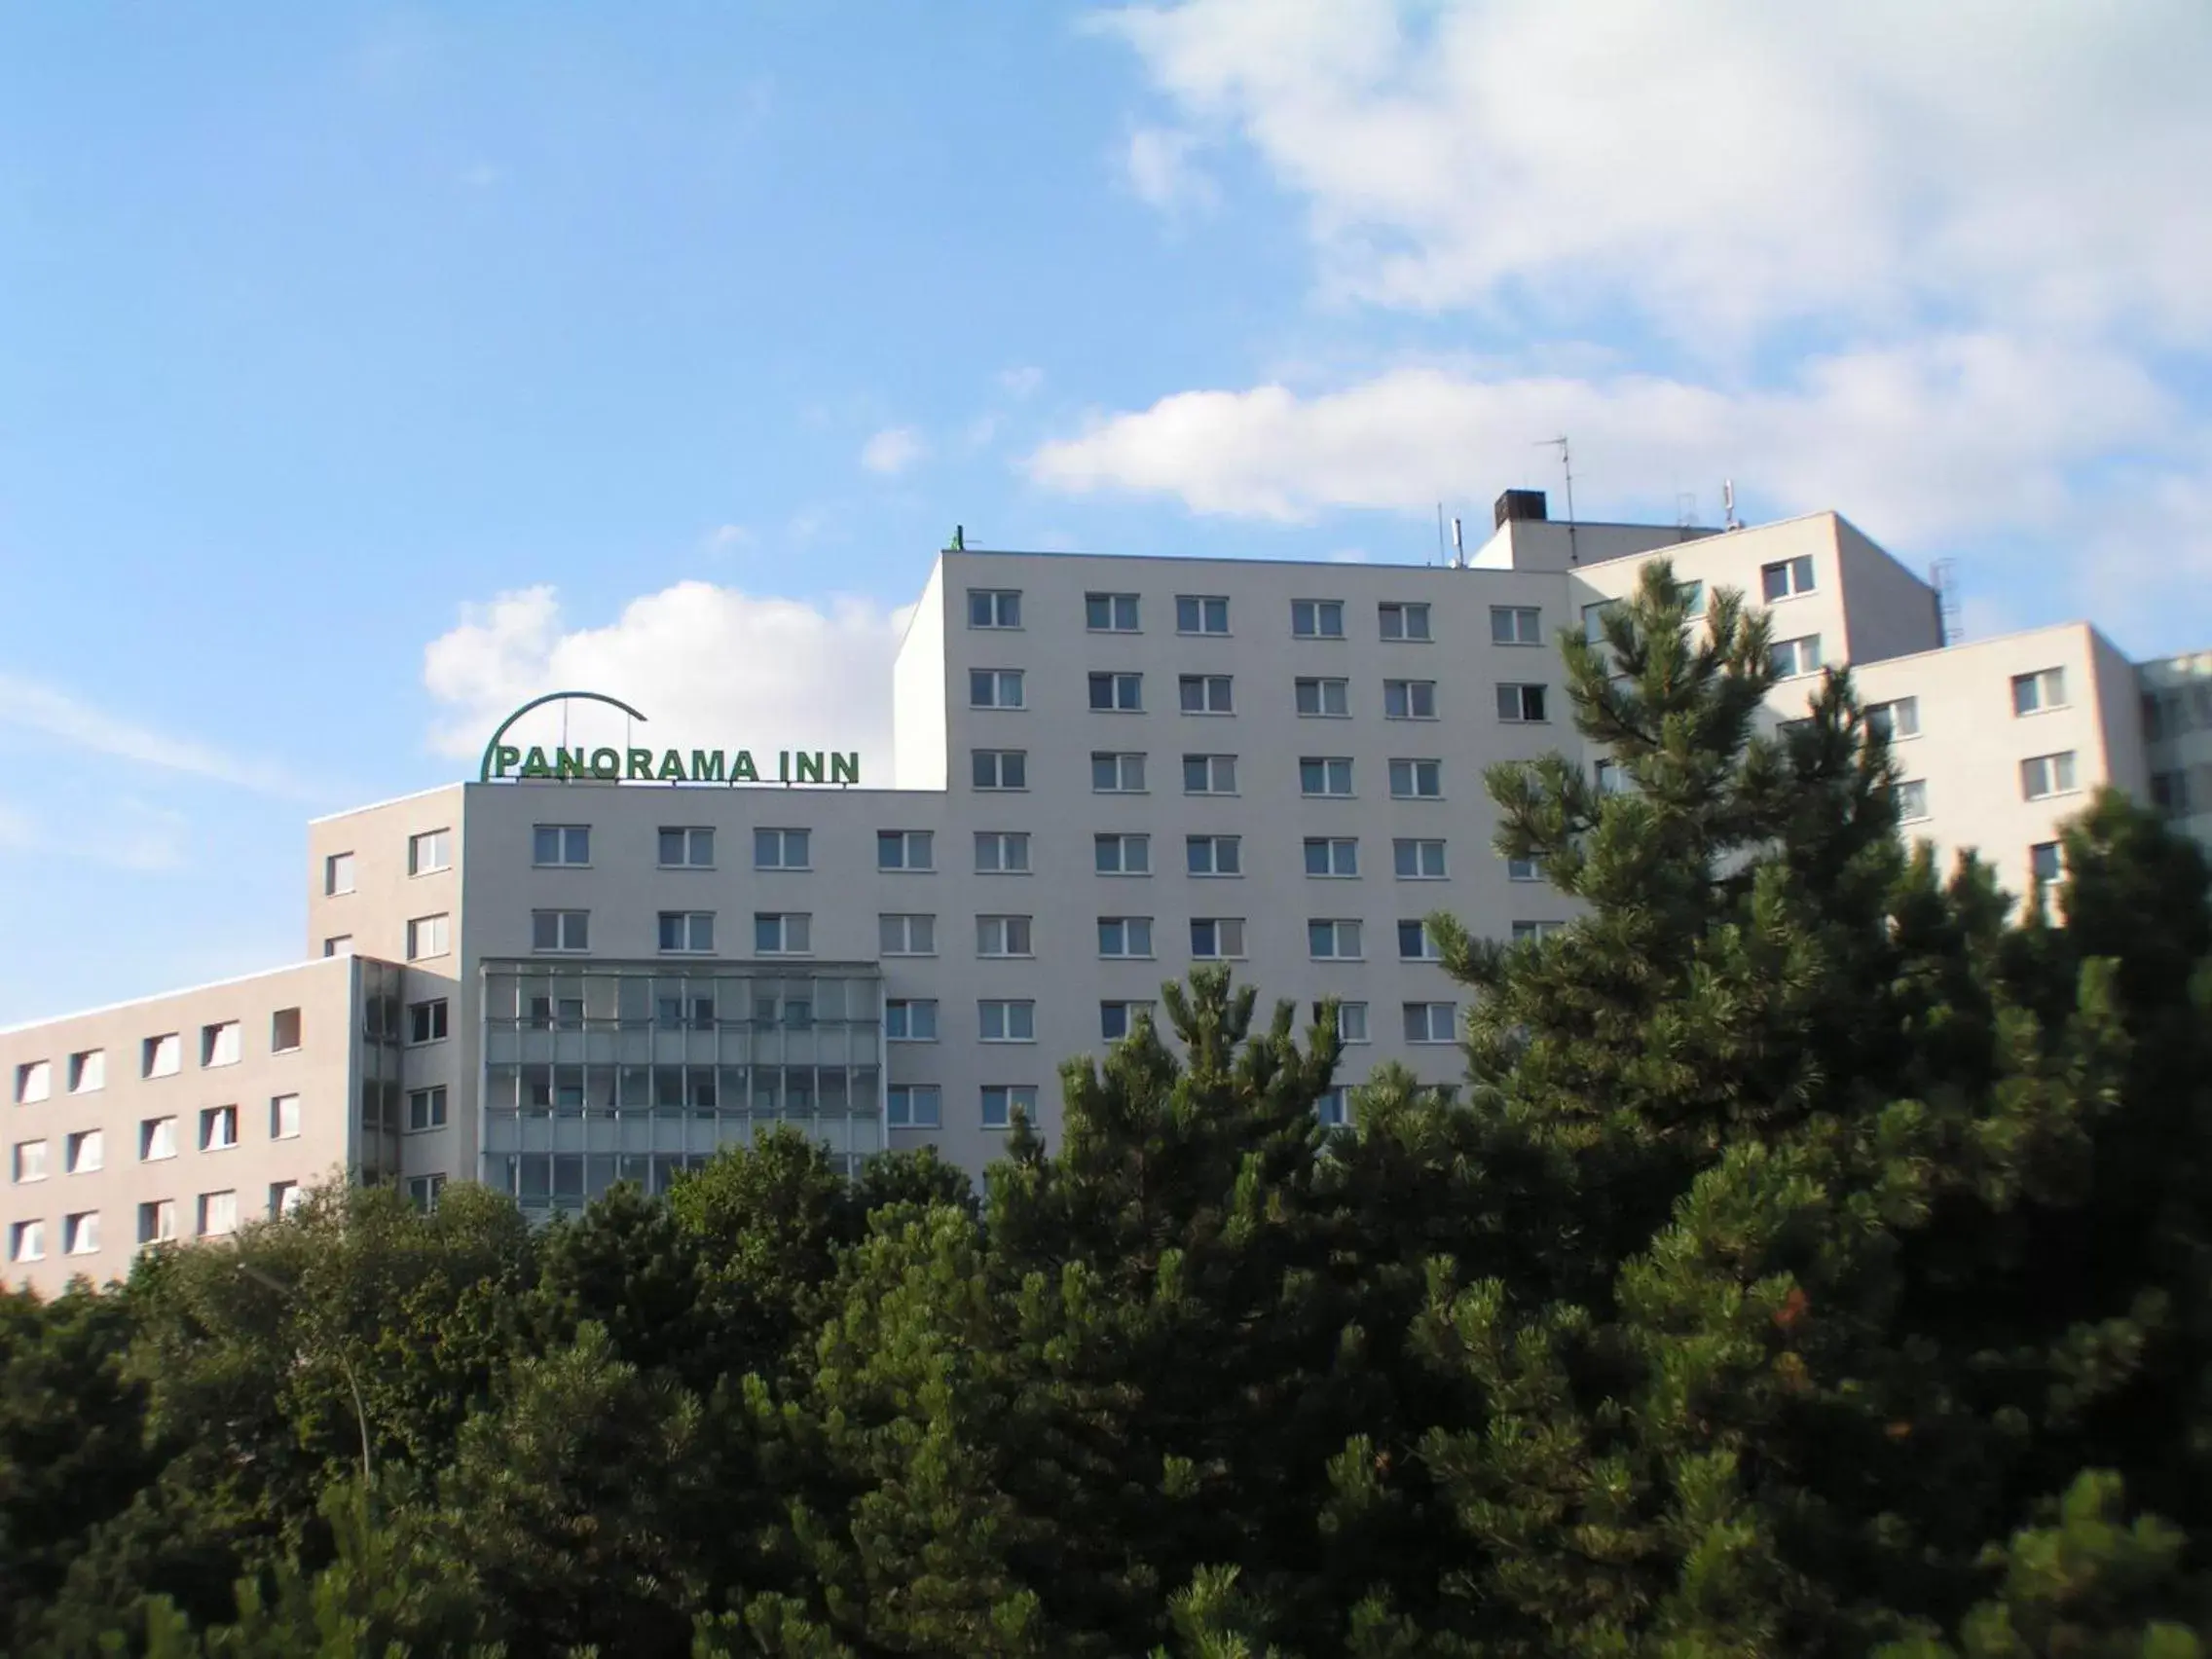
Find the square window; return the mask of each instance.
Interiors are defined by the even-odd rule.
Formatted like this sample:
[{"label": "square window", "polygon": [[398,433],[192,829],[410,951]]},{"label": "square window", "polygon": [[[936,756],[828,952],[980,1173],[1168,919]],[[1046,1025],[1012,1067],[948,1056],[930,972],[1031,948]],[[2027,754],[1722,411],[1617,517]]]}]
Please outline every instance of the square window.
[{"label": "square window", "polygon": [[1103,833],[1094,835],[1094,869],[1096,873],[1110,875],[1150,875],[1149,835],[1141,833]]},{"label": "square window", "polygon": [[269,1215],[272,1220],[279,1220],[296,1212],[306,1196],[297,1181],[271,1182],[269,1189]]},{"label": "square window", "polygon": [[886,1111],[886,1126],[897,1128],[940,1128],[940,1089],[937,1085],[894,1085],[887,1090]]},{"label": "square window", "polygon": [[1094,793],[1143,793],[1145,789],[1145,756],[1140,753],[1094,752],[1091,756],[1092,788]]},{"label": "square window", "polygon": [[1099,955],[1103,958],[1150,958],[1153,954],[1152,917],[1098,917],[1097,928]]},{"label": "square window", "polygon": [[355,890],[354,855],[350,851],[328,855],[325,860],[325,896],[339,896],[352,894]]},{"label": "square window", "polygon": [[1142,712],[1142,675],[1133,673],[1091,673],[1088,678],[1089,709],[1101,712]]},{"label": "square window", "polygon": [[238,1111],[235,1105],[203,1109],[200,1114],[200,1128],[199,1149],[203,1152],[232,1149],[239,1144]]},{"label": "square window", "polygon": [[1361,924],[1355,919],[1312,919],[1308,924],[1309,957],[1315,960],[1357,960],[1362,956]]},{"label": "square window", "polygon": [[1100,1004],[1100,1027],[1102,1039],[1109,1042],[1120,1041],[1129,1036],[1135,1028],[1139,1015],[1150,1018],[1153,1006],[1150,1001],[1107,1001]]},{"label": "square window", "polygon": [[539,866],[584,866],[590,864],[590,830],[588,826],[571,825],[538,825],[534,827],[533,845],[533,864]]},{"label": "square window", "polygon": [[659,829],[657,838],[659,866],[673,868],[708,868],[714,866],[714,830],[710,828],[671,827]]},{"label": "square window", "polygon": [[13,1223],[10,1228],[10,1259],[18,1263],[43,1260],[46,1255],[44,1220],[29,1220]]},{"label": "square window", "polygon": [[977,873],[1013,874],[1030,872],[1029,836],[1027,832],[980,831],[975,833],[975,866]]},{"label": "square window", "polygon": [[810,867],[810,832],[802,829],[757,829],[754,831],[755,849],[755,868],[764,870],[806,869]]},{"label": "square window", "polygon": [[[104,1089],[105,1074],[105,1051],[98,1048],[76,1052],[70,1055],[68,1065],[68,1091],[73,1094],[94,1092]],[[294,1041],[288,1047],[297,1047],[297,1010],[291,1012],[294,1017]]]},{"label": "square window", "polygon": [[934,834],[926,830],[880,830],[877,834],[877,862],[879,870],[892,871],[926,872],[934,870]]},{"label": "square window", "polygon": [[[1430,720],[1437,718],[1436,690],[1434,682],[1422,681],[1389,680],[1384,682],[1384,711],[1386,719]],[[1538,704],[1540,708],[1542,687],[1537,686]]]},{"label": "square window", "polygon": [[885,1004],[885,1035],[887,1041],[915,1042],[933,1042],[938,1040],[938,1003],[933,999],[888,999]]},{"label": "square window", "polygon": [[1027,1123],[1035,1124],[1036,1118],[1036,1088],[1032,1086],[984,1086],[980,1091],[980,1118],[983,1128],[1011,1128],[1014,1114],[1019,1113]]},{"label": "square window", "polygon": [[1544,879],[1541,861],[1533,857],[1508,857],[1506,861],[1509,880],[1517,882],[1538,882]]},{"label": "square window", "polygon": [[1200,960],[1220,960],[1238,959],[1244,956],[1244,924],[1241,918],[1194,918],[1190,923],[1191,956]]},{"label": "square window", "polygon": [[1498,645],[1532,645],[1541,644],[1540,610],[1532,607],[1491,607],[1492,643]]},{"label": "square window", "polygon": [[137,1207],[137,1238],[140,1245],[172,1241],[176,1236],[175,1201],[166,1199],[142,1202]]},{"label": "square window", "polygon": [[1912,822],[1930,817],[1926,782],[1918,780],[1899,781],[1894,788],[1894,797],[1900,822]]},{"label": "square window", "polygon": [[1298,716],[1309,718],[1348,718],[1348,681],[1341,678],[1301,678],[1294,681],[1294,705]]},{"label": "square window", "polygon": [[1408,1003],[1403,1005],[1403,1025],[1405,1041],[1410,1044],[1439,1044],[1453,1042],[1455,1034],[1456,1005],[1448,1002],[1436,1003]]},{"label": "square window", "polygon": [[1510,927],[1510,938],[1513,943],[1540,943],[1559,935],[1565,927],[1565,922],[1554,921],[1514,921]]},{"label": "square window", "polygon": [[1229,601],[1226,597],[1182,595],[1176,598],[1178,633],[1189,635],[1227,635],[1229,631]]},{"label": "square window", "polygon": [[2020,763],[2023,798],[2034,800],[2071,792],[2076,788],[2076,756],[2073,751],[2028,758]]},{"label": "square window", "polygon": [[970,707],[980,709],[1019,709],[1024,707],[1023,673],[1018,670],[989,669],[971,669],[970,676]]},{"label": "square window", "polygon": [[1026,789],[1025,751],[977,750],[973,753],[973,787],[978,791],[1016,791]]},{"label": "square window", "polygon": [[1183,757],[1184,791],[1185,794],[1233,794],[1236,793],[1236,757],[1229,755],[1187,755]]},{"label": "square window", "polygon": [[1438,961],[1442,957],[1435,940],[1421,920],[1400,920],[1397,925],[1398,956],[1403,961]]},{"label": "square window", "polygon": [[436,1212],[446,1180],[442,1171],[408,1178],[408,1190],[410,1201],[418,1211],[427,1214]]},{"label": "square window", "polygon": [[422,1132],[445,1127],[448,1122],[447,1105],[447,1089],[443,1085],[409,1090],[407,1097],[408,1118],[407,1126],[410,1132]]},{"label": "square window", "polygon": [[49,1142],[41,1139],[17,1143],[12,1150],[12,1180],[18,1184],[41,1182],[48,1179]]},{"label": "square window", "polygon": [[442,997],[411,1003],[408,1009],[408,1041],[414,1045],[445,1040],[449,1033],[448,1001]]},{"label": "square window", "polygon": [[104,1132],[94,1128],[68,1134],[65,1144],[65,1169],[71,1175],[97,1173],[104,1167]]},{"label": "square window", "polygon": [[270,1134],[272,1139],[296,1139],[302,1131],[300,1096],[295,1093],[278,1095],[272,1098],[270,1117]]},{"label": "square window", "polygon": [[1786,679],[1809,675],[1818,671],[1822,662],[1819,637],[1815,635],[1775,642],[1770,646],[1770,660],[1777,678]]},{"label": "square window", "polygon": [[[1370,1042],[1368,1005],[1363,1001],[1341,1001],[1337,1004],[1339,1039],[1346,1044]],[[1317,1000],[1311,1006],[1312,1018],[1317,1022],[1321,1015],[1323,1004]]]},{"label": "square window", "polygon": [[1028,957],[1032,955],[1031,917],[1024,915],[981,915],[977,918],[977,954],[981,957]]},{"label": "square window", "polygon": [[1428,606],[1424,604],[1384,603],[1379,606],[1380,637],[1385,641],[1428,641],[1431,637]]},{"label": "square window", "polygon": [[1867,706],[1865,713],[1865,720],[1867,727],[1890,742],[1916,737],[1920,731],[1916,697],[1905,697]]},{"label": "square window", "polygon": [[1441,796],[1441,762],[1431,759],[1391,759],[1388,763],[1390,793],[1394,798],[1437,798]]},{"label": "square window", "polygon": [[[145,1039],[142,1046],[142,1076],[149,1079],[177,1074],[181,1066],[181,1034],[166,1034]],[[18,1093],[18,1099],[25,1097]]]},{"label": "square window", "polygon": [[141,1121],[140,1128],[140,1158],[142,1161],[163,1161],[176,1157],[176,1120],[174,1115]]},{"label": "square window", "polygon": [[989,1043],[1030,1043],[1035,1041],[1034,1001],[984,1000],[978,1003],[979,1023],[978,1030],[979,1041]]},{"label": "square window", "polygon": [[657,918],[658,948],[664,952],[705,954],[714,951],[714,913],[692,911],[688,912],[659,912]]},{"label": "square window", "polygon": [[2030,849],[2031,876],[2035,885],[2042,886],[2057,882],[2062,876],[2062,847],[2060,842],[2050,841],[2033,845]]},{"label": "square window", "polygon": [[406,954],[410,961],[442,956],[451,952],[450,915],[437,914],[409,920],[406,929]]},{"label": "square window", "polygon": [[446,870],[451,867],[452,835],[448,827],[411,834],[408,846],[409,875],[416,876]]},{"label": "square window", "polygon": [[270,1045],[272,1052],[286,1052],[298,1050],[302,1045],[302,1011],[298,1008],[274,1010],[271,1019],[271,1034]]},{"label": "square window", "polygon": [[1199,835],[1186,837],[1186,868],[1189,875],[1210,877],[1241,876],[1240,835]]},{"label": "square window", "polygon": [[1345,637],[1343,602],[1328,600],[1293,600],[1292,605],[1292,632],[1295,639],[1341,639]]},{"label": "square window", "polygon": [[755,916],[756,953],[763,955],[803,955],[811,952],[811,917],[810,913],[756,912]]},{"label": "square window", "polygon": [[1183,714],[1224,715],[1233,714],[1233,677],[1220,675],[1198,676],[1185,675],[1178,679],[1179,707]]},{"label": "square window", "polygon": [[1355,877],[1358,873],[1357,843],[1356,838],[1325,838],[1308,837],[1303,842],[1305,873],[1309,877]]},{"label": "square window", "polygon": [[242,1054],[242,1040],[240,1022],[234,1020],[205,1024],[201,1031],[201,1063],[203,1068],[227,1066],[238,1063]]},{"label": "square window", "polygon": [[969,603],[969,626],[977,629],[1013,629],[1021,627],[1019,590],[970,589],[968,593]]},{"label": "square window", "polygon": [[50,1060],[37,1060],[18,1064],[16,1069],[15,1086],[15,1099],[18,1104],[34,1104],[48,1099],[51,1094],[52,1069]]},{"label": "square window", "polygon": [[2066,691],[2063,668],[2054,667],[2012,677],[2011,685],[2013,706],[2016,717],[2066,706]]},{"label": "square window", "polygon": [[1763,600],[1770,603],[1811,592],[1814,588],[1814,560],[1809,556],[1799,556],[1786,560],[1763,565],[1760,571]]},{"label": "square window", "polygon": [[1095,632],[1131,633],[1139,631],[1138,595],[1124,593],[1088,593],[1086,597],[1086,620],[1088,630]]},{"label": "square window", "polygon": [[927,956],[936,954],[934,914],[901,913],[879,914],[879,950],[884,956]]},{"label": "square window", "polygon": [[1496,686],[1496,703],[1498,719],[1510,723],[1528,723],[1542,722],[1546,720],[1545,685],[1530,683],[1502,683]]},{"label": "square window", "polygon": [[1446,875],[1445,843],[1442,839],[1395,838],[1392,843],[1394,875],[1399,879],[1444,879]]},{"label": "square window", "polygon": [[1352,793],[1352,760],[1348,757],[1302,757],[1300,761],[1301,793],[1306,796],[1324,797],[1349,797]]},{"label": "square window", "polygon": [[533,912],[533,949],[543,952],[580,952],[588,949],[589,932],[589,912],[581,910],[537,910]]}]

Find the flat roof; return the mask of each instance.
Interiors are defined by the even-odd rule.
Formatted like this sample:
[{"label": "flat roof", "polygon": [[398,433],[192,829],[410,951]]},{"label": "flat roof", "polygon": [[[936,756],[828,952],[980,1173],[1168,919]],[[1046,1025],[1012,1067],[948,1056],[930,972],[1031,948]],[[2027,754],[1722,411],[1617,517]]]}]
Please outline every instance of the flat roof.
[{"label": "flat roof", "polygon": [[[341,963],[355,960],[355,953],[349,952],[338,955],[302,959],[278,967],[190,985],[0,1027],[0,1038],[47,1026],[109,1014],[149,1004],[319,967],[326,963]],[[382,959],[363,954],[358,959],[381,963]]]}]

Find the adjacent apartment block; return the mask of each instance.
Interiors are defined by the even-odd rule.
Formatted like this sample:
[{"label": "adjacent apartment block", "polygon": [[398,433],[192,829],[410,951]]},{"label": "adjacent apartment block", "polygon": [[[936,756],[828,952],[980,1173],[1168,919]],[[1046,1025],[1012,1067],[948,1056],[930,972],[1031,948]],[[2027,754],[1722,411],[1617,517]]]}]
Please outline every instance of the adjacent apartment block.
[{"label": "adjacent apartment block", "polygon": [[934,565],[896,665],[893,753],[828,756],[772,749],[662,748],[646,711],[590,694],[518,713],[489,743],[480,778],[311,824],[305,965],[0,1034],[10,1178],[0,1193],[12,1279],[45,1288],[122,1273],[141,1242],[223,1233],[330,1176],[400,1181],[425,1206],[449,1180],[486,1181],[536,1213],[578,1206],[622,1178],[663,1189],[678,1171],[772,1124],[794,1124],[850,1164],[880,1149],[933,1143],[972,1169],[993,1158],[1017,1113],[1056,1138],[1060,1058],[1104,1048],[1194,963],[1230,962],[1268,998],[1342,999],[1347,1083],[1393,1059],[1432,1082],[1457,1081],[1461,988],[1445,977],[1420,918],[1442,908],[1501,939],[1540,938],[1573,913],[1537,867],[1496,857],[1485,768],[1560,750],[1607,775],[1568,719],[1557,634],[1594,629],[1659,553],[1704,595],[1732,585],[1771,613],[1778,721],[1797,717],[1824,665],[1849,663],[1895,741],[1908,834],[1983,852],[2017,892],[2057,873],[2057,825],[2104,782],[2142,793],[2195,830],[2212,824],[2212,655],[2136,667],[2085,623],[1947,645],[1936,590],[1833,513],[1724,532],[1549,521],[1540,493],[1508,492],[1490,541],[1460,566],[1407,567],[947,551]]}]

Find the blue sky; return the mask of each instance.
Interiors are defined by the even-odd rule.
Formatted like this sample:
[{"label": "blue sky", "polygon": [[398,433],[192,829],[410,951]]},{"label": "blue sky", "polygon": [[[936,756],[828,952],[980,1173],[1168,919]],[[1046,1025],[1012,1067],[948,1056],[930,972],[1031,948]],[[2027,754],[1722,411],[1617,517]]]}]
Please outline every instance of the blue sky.
[{"label": "blue sky", "polygon": [[1439,500],[1482,525],[1497,488],[1556,482],[1541,437],[1570,433],[1584,516],[1717,517],[1724,475],[1751,518],[1835,506],[1913,564],[1958,558],[1973,633],[2089,614],[2137,655],[2212,645],[2212,15],[2186,3],[2075,11],[1869,4],[1843,17],[1689,0],[1655,25],[1635,7],[1227,0],[1153,8],[794,1],[738,6],[13,7],[0,17],[0,1024],[288,959],[303,949],[303,819],[454,778],[498,710],[573,676],[689,719],[878,742],[888,641],[955,521],[975,545],[1281,557],[1427,558]]}]

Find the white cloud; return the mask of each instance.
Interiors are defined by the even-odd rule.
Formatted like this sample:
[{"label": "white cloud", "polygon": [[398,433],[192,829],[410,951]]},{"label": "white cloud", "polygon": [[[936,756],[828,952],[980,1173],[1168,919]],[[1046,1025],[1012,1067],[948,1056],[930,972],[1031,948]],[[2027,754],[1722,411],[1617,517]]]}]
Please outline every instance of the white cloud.
[{"label": "white cloud", "polygon": [[862,750],[866,776],[886,777],[890,759],[891,663],[911,608],[889,610],[861,600],[834,600],[826,607],[751,595],[701,581],[687,581],[631,601],[612,623],[597,628],[567,626],[554,588],[540,585],[462,608],[461,623],[430,643],[424,653],[424,682],[441,708],[430,741],[438,753],[474,759],[502,718],[533,697],[554,690],[587,689],[621,698],[648,717],[656,745]]},{"label": "white cloud", "polygon": [[870,471],[887,476],[895,476],[906,470],[926,455],[926,446],[920,435],[912,427],[891,427],[878,431],[867,440],[861,453],[861,463]]},{"label": "white cloud", "polygon": [[276,764],[234,755],[215,747],[150,728],[107,713],[60,689],[15,675],[0,673],[0,723],[76,748],[118,759],[288,798],[313,799],[317,793]]},{"label": "white cloud", "polygon": [[1165,211],[1211,209],[1218,202],[1218,194],[1211,180],[1190,160],[1199,141],[1190,132],[1144,127],[1131,133],[1123,156],[1124,172],[1133,193],[1148,205]]}]

